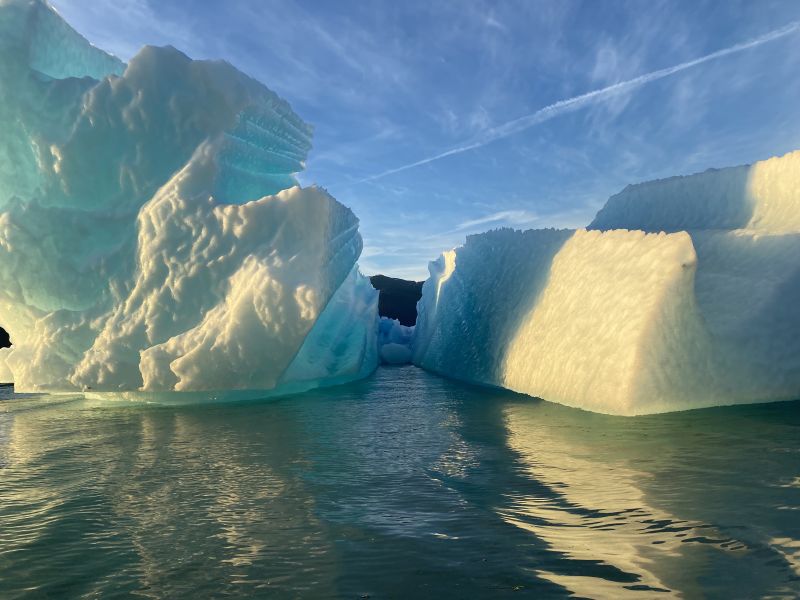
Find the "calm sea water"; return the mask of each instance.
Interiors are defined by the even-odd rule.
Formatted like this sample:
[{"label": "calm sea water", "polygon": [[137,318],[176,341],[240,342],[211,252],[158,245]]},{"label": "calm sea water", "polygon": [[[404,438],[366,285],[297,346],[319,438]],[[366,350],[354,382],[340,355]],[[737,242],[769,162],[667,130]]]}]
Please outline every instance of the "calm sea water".
[{"label": "calm sea water", "polygon": [[0,401],[0,598],[86,597],[203,598],[231,596],[329,598],[665,597],[712,598],[797,597],[800,593],[800,403],[724,408],[631,419],[594,415],[510,393],[467,386],[408,367],[381,369],[365,382],[284,399],[230,405],[161,407],[82,399],[12,396]]}]

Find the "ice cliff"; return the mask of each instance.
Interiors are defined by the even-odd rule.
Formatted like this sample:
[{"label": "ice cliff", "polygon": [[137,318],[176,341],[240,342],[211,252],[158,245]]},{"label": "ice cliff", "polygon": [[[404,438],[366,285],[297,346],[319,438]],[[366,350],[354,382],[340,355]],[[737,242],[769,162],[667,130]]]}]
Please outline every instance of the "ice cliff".
[{"label": "ice cliff", "polygon": [[413,342],[415,364],[446,375],[514,390],[582,409],[611,414],[634,415],[729,404],[800,399],[800,157],[800,151],[747,166],[718,170],[630,186],[610,199],[587,230],[494,231],[469,237],[464,246],[446,253],[430,264],[430,278],[425,282]]},{"label": "ice cliff", "polygon": [[279,96],[224,62],[192,60],[173,48],[144,47],[127,65],[89,44],[41,0],[0,0],[0,233],[0,325],[10,333],[14,347],[0,350],[0,377],[12,377],[18,390],[194,391],[228,389],[291,391],[363,377],[377,365],[377,293],[356,268],[362,245],[356,217],[319,187],[300,188],[292,175],[303,168],[313,132]]}]

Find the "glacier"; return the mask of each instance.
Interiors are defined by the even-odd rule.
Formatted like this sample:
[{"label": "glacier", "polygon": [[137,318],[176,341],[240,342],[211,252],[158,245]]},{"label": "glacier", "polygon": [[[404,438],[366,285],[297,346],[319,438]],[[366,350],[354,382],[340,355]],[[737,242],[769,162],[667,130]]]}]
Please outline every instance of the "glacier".
[{"label": "glacier", "polygon": [[303,169],[313,131],[278,95],[223,61],[192,60],[172,47],[145,47],[126,64],[97,48],[77,33],[43,0],[0,0],[0,235],[0,325],[9,332],[14,346],[0,350],[0,378],[13,381],[18,391],[83,391],[151,394],[232,390],[280,393],[345,382],[368,375],[378,365],[377,293],[356,266],[362,247],[357,217],[320,187],[299,188],[294,175]]},{"label": "glacier", "polygon": [[633,185],[611,197],[586,230],[496,230],[468,237],[465,244],[431,262],[412,342],[414,364],[444,375],[520,392],[589,411],[628,416],[732,404],[800,399],[800,178],[800,151],[752,164]]}]

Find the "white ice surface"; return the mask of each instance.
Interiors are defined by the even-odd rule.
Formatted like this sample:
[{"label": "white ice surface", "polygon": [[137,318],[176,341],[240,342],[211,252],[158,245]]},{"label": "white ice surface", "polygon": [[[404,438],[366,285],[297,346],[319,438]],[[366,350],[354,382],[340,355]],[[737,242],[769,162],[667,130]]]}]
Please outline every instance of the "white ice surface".
[{"label": "white ice surface", "polygon": [[12,373],[17,390],[197,391],[218,390],[291,390],[348,380],[367,375],[376,365],[377,294],[358,272],[356,264],[362,245],[355,216],[320,187],[298,188],[293,174],[302,169],[311,143],[311,130],[280,97],[223,61],[194,61],[173,48],[144,47],[127,65],[92,46],[71,28],[42,0],[0,0],[0,258],[0,323],[10,334],[15,346],[0,355],[0,375]]},{"label": "white ice surface", "polygon": [[773,234],[800,232],[800,150],[781,156],[757,162],[752,165],[710,170],[694,175],[680,176],[628,186],[621,192],[611,197],[589,226],[590,229],[635,229],[667,232],[718,229],[727,230],[744,229]]},{"label": "white ice surface", "polygon": [[465,245],[445,254],[430,265],[431,276],[424,285],[413,343],[415,364],[449,376],[507,388],[579,408],[611,414],[634,415],[730,404],[797,399],[800,393],[800,151],[750,165],[631,186],[610,199],[587,231],[494,231],[469,237]]}]

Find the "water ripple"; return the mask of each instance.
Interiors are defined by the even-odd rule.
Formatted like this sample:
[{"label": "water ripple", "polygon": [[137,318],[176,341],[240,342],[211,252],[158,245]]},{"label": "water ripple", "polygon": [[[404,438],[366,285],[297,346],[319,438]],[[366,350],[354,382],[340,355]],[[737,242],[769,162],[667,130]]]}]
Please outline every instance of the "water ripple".
[{"label": "water ripple", "polygon": [[800,410],[797,404],[714,410],[636,419],[609,418],[564,408],[513,394],[452,383],[409,367],[383,369],[366,382],[292,398],[226,405],[154,407],[78,397],[11,396],[0,400],[0,597],[240,597],[277,595],[295,597],[631,597],[796,597],[800,592],[800,498],[796,457],[800,449]]}]

